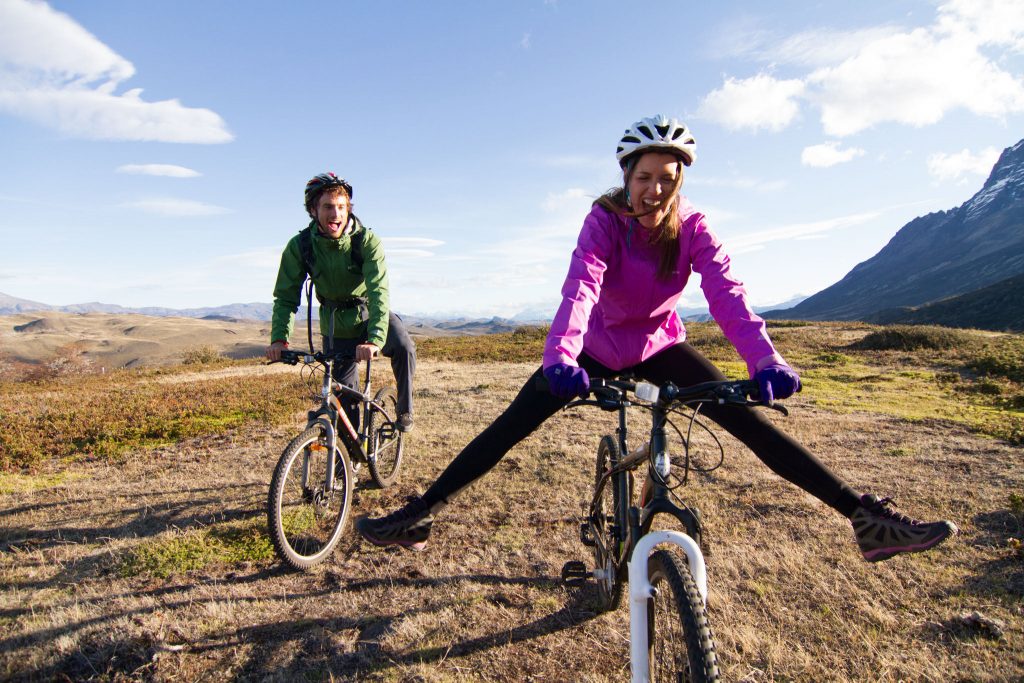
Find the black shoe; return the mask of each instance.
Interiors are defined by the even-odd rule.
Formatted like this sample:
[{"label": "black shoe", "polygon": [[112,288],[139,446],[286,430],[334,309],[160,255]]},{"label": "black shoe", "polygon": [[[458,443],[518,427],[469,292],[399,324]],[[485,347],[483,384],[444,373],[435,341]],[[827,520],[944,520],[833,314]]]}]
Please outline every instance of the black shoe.
[{"label": "black shoe", "polygon": [[892,500],[865,493],[861,498],[861,504],[850,518],[861,551],[865,559],[871,563],[888,559],[899,553],[919,552],[933,547],[958,532],[956,525],[948,521],[942,521],[927,523],[912,519],[896,512],[891,506]]},{"label": "black shoe", "polygon": [[400,414],[395,422],[396,429],[401,432],[408,432],[412,430],[413,424],[413,415],[408,412]]},{"label": "black shoe", "polygon": [[425,550],[428,537],[432,526],[433,518],[423,499],[419,497],[410,497],[408,504],[385,517],[374,519],[362,516],[355,524],[357,531],[368,541],[379,546],[397,545],[418,551]]}]

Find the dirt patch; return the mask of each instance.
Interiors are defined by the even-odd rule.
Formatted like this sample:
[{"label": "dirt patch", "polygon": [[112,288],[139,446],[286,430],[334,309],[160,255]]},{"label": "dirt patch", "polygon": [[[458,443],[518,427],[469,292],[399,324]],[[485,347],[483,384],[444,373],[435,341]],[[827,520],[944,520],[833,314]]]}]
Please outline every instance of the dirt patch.
[{"label": "dirt patch", "polygon": [[[559,414],[513,451],[481,483],[469,489],[438,518],[427,553],[386,551],[360,543],[350,528],[331,560],[312,573],[290,573],[274,560],[214,564],[166,578],[122,575],[125,559],[139,548],[180,534],[242,523],[263,524],[268,481],[278,455],[298,427],[236,432],[133,455],[121,464],[82,463],[38,474],[45,486],[5,486],[0,502],[0,676],[7,679],[452,681],[623,681],[628,676],[628,612],[596,614],[593,585],[567,589],[558,576],[565,560],[590,558],[578,537],[578,520],[589,491],[598,437],[615,429],[614,416],[591,409]],[[737,443],[725,436],[725,464],[680,492],[703,511],[708,539],[709,609],[726,681],[846,681],[1019,680],[1024,674],[1024,560],[1007,546],[1007,538],[1021,536],[1021,521],[1010,508],[1009,496],[1024,493],[1020,450],[943,423],[901,421],[864,414],[836,415],[810,406],[810,396],[798,396],[789,419],[771,416],[860,489],[890,495],[913,517],[954,519],[962,534],[937,551],[871,566],[859,558],[848,523],[830,509],[780,479]],[[356,515],[392,509],[411,491],[421,490],[507,404],[534,366],[423,361],[417,373],[417,418],[400,484],[380,492],[364,481],[356,491]],[[1003,624],[1001,636],[971,629],[960,615],[976,611]],[[74,477],[44,479],[68,470]]]}]

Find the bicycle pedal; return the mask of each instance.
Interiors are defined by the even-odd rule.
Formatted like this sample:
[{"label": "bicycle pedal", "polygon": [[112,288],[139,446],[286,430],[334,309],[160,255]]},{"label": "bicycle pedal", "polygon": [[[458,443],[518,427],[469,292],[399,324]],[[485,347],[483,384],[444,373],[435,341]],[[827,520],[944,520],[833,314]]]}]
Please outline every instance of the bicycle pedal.
[{"label": "bicycle pedal", "polygon": [[593,547],[596,545],[596,541],[593,535],[593,529],[589,522],[585,522],[580,524],[580,539],[584,546]]},{"label": "bicycle pedal", "polygon": [[573,586],[581,585],[589,579],[591,574],[584,562],[577,560],[573,560],[565,563],[562,569],[561,576],[563,581],[566,585]]}]

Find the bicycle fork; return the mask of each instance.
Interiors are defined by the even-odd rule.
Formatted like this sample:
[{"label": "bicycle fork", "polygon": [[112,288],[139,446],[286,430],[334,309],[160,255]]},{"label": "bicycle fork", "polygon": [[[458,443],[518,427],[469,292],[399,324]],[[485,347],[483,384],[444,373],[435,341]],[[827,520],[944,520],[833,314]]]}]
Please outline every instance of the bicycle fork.
[{"label": "bicycle fork", "polygon": [[[649,681],[648,601],[656,596],[656,591],[649,581],[648,562],[654,547],[660,544],[669,544],[678,547],[686,557],[689,568],[705,606],[707,601],[707,575],[705,561],[698,542],[692,536],[700,537],[699,518],[691,511],[681,509],[667,499],[665,483],[670,467],[666,450],[666,439],[663,414],[659,414],[651,435],[650,448],[654,457],[641,496],[642,511],[634,505],[629,512],[630,541],[635,541],[628,563],[629,606],[630,618],[631,680],[635,683]],[[672,530],[650,530],[653,519],[659,513],[669,514],[682,522],[689,534]]]},{"label": "bicycle fork", "polygon": [[705,605],[707,600],[707,577],[704,559],[698,544],[686,534],[678,531],[660,530],[647,533],[640,537],[635,546],[628,564],[631,660],[631,681],[636,683],[649,681],[648,602],[656,593],[648,578],[648,559],[655,546],[661,544],[671,544],[680,548],[687,558],[689,567]]}]

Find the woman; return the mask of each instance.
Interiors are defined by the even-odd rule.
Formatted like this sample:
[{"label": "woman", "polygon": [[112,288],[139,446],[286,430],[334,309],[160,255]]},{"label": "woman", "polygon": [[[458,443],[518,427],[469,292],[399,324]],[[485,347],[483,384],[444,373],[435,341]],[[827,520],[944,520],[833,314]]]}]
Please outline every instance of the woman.
[{"label": "woman", "polygon": [[[584,222],[562,291],[562,300],[547,337],[542,367],[528,380],[507,410],[475,439],[454,460],[429,489],[397,511],[380,519],[361,518],[355,526],[372,543],[424,550],[435,514],[464,488],[484,475],[515,445],[573,398],[587,395],[590,376],[607,377],[627,370],[658,385],[670,381],[680,386],[726,378],[685,340],[685,330],[675,308],[692,270],[698,273],[713,317],[745,361],[765,400],[785,399],[801,388],[800,378],[775,349],[766,332],[765,323],[749,307],[743,285],[730,274],[729,259],[703,217],[680,193],[685,169],[695,161],[695,140],[684,124],[661,115],[636,122],[620,139],[617,154],[625,183],[598,199]],[[777,429],[756,410],[731,406],[705,406],[701,411],[749,447],[769,468],[851,519],[863,557],[870,562],[933,547],[958,530],[951,522],[922,523],[894,512],[886,500],[870,494],[860,495],[797,442]],[[536,381],[542,373],[551,391]]]}]

